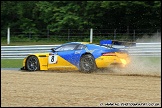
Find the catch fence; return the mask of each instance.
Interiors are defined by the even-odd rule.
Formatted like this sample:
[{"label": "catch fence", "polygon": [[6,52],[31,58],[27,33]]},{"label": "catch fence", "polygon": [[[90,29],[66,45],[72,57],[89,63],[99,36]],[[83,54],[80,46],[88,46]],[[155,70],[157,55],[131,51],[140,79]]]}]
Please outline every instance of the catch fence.
[{"label": "catch fence", "polygon": [[[21,30],[23,29],[13,28],[12,28],[4,30],[3,28],[1,31],[1,39],[6,40],[9,33],[11,42],[23,42],[29,41],[27,42],[39,41],[43,40],[50,41],[50,40],[54,42],[57,41],[63,41],[67,42],[74,41],[90,41],[91,29],[67,29],[55,30],[45,29],[37,31]],[[137,39],[140,39],[144,37],[145,36],[151,37],[152,36],[160,37],[161,35],[161,29],[152,30],[152,31],[148,29],[93,29],[92,27],[92,30],[93,42],[97,42],[100,40],[106,39],[115,40],[136,42]]]}]

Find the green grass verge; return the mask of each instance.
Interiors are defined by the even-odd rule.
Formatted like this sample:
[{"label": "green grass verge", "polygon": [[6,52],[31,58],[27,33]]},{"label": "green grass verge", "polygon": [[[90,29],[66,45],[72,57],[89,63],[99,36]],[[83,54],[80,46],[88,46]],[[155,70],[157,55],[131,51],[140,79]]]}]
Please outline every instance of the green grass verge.
[{"label": "green grass verge", "polygon": [[[1,46],[15,46],[26,45],[52,45],[61,44],[69,42],[90,42],[89,39],[85,39],[81,40],[77,39],[79,40],[73,39],[69,40],[71,41],[63,40],[56,40],[58,39],[54,40],[52,39],[46,40],[48,39],[40,40],[33,40],[35,39],[31,40],[25,39],[27,40],[23,39],[22,40],[20,39],[11,39],[15,41],[10,41],[10,44],[9,45],[7,44],[7,40],[2,38],[1,39]],[[100,40],[98,39],[99,40],[94,40],[93,43],[97,43],[98,44]]]},{"label": "green grass verge", "polygon": [[23,65],[23,59],[1,59],[1,68],[21,68]]},{"label": "green grass verge", "polygon": [[148,62],[148,63],[156,65],[157,63],[157,65],[160,64],[161,64],[161,57],[134,57],[142,61]]},{"label": "green grass verge", "polygon": [[66,43],[64,42],[47,42],[49,41],[45,42],[43,42],[39,41],[41,42],[12,42],[8,45],[7,42],[5,42],[1,43],[1,46],[17,46],[28,45],[52,45]]}]

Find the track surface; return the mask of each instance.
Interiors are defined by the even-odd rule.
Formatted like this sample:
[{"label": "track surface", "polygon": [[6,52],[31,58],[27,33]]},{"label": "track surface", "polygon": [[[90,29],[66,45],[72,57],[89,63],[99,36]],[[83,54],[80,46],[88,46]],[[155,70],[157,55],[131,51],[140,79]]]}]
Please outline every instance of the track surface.
[{"label": "track surface", "polygon": [[25,106],[30,107],[37,106],[35,107],[44,106],[62,107],[75,106],[92,106],[96,107],[101,106],[106,106],[110,107],[115,106],[136,106],[140,107],[147,106],[154,106],[161,107],[161,75],[149,75],[125,74],[109,72],[106,70],[102,72],[96,72],[89,74],[78,72],[69,71],[71,72],[50,71],[48,72],[46,71],[28,72],[12,70],[1,70],[1,107],[8,106],[14,106],[23,107]]}]

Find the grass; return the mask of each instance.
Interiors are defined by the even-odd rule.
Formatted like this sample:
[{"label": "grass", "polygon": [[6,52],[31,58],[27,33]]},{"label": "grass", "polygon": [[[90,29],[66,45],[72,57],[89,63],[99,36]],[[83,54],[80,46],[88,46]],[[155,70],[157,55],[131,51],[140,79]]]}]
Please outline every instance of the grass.
[{"label": "grass", "polygon": [[48,45],[61,44],[66,42],[52,42],[48,41],[42,42],[43,41],[39,41],[37,42],[10,42],[10,44],[8,45],[7,42],[1,42],[1,46],[16,46],[25,45]]},{"label": "grass", "polygon": [[141,61],[147,61],[149,63],[157,64],[161,63],[161,57],[137,57],[140,58]]},{"label": "grass", "polygon": [[[7,40],[2,38],[1,39],[1,46],[13,46],[28,45],[52,45],[61,44],[69,42],[89,42],[89,39],[86,38],[81,40],[82,39],[70,39],[70,41],[65,40],[61,39],[63,40],[51,39],[38,40],[34,39],[32,40],[26,39],[27,40],[23,39],[22,40],[20,39],[13,39],[11,40],[9,45],[7,44]],[[100,40],[99,39],[97,40],[93,40],[93,43],[99,43]]]},{"label": "grass", "polygon": [[1,68],[21,68],[23,64],[23,59],[1,59]]}]

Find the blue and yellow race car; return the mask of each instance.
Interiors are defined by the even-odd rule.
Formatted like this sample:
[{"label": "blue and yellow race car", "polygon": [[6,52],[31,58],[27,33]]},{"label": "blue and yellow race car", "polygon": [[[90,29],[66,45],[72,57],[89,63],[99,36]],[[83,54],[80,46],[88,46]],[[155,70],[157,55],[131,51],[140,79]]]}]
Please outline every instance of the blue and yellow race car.
[{"label": "blue and yellow race car", "polygon": [[127,51],[125,51],[115,48],[112,47],[112,44],[115,42],[111,40],[102,40],[101,42],[100,40],[100,45],[87,43],[88,42],[72,42],[63,44],[55,48],[52,48],[49,52],[45,53],[41,53],[31,54],[24,58],[23,63],[23,67],[20,69],[23,70],[33,71],[44,70],[80,70],[80,71],[89,73],[94,71],[99,68],[105,68],[111,65],[119,65],[123,66],[127,65],[130,61],[129,55],[128,55]]}]

